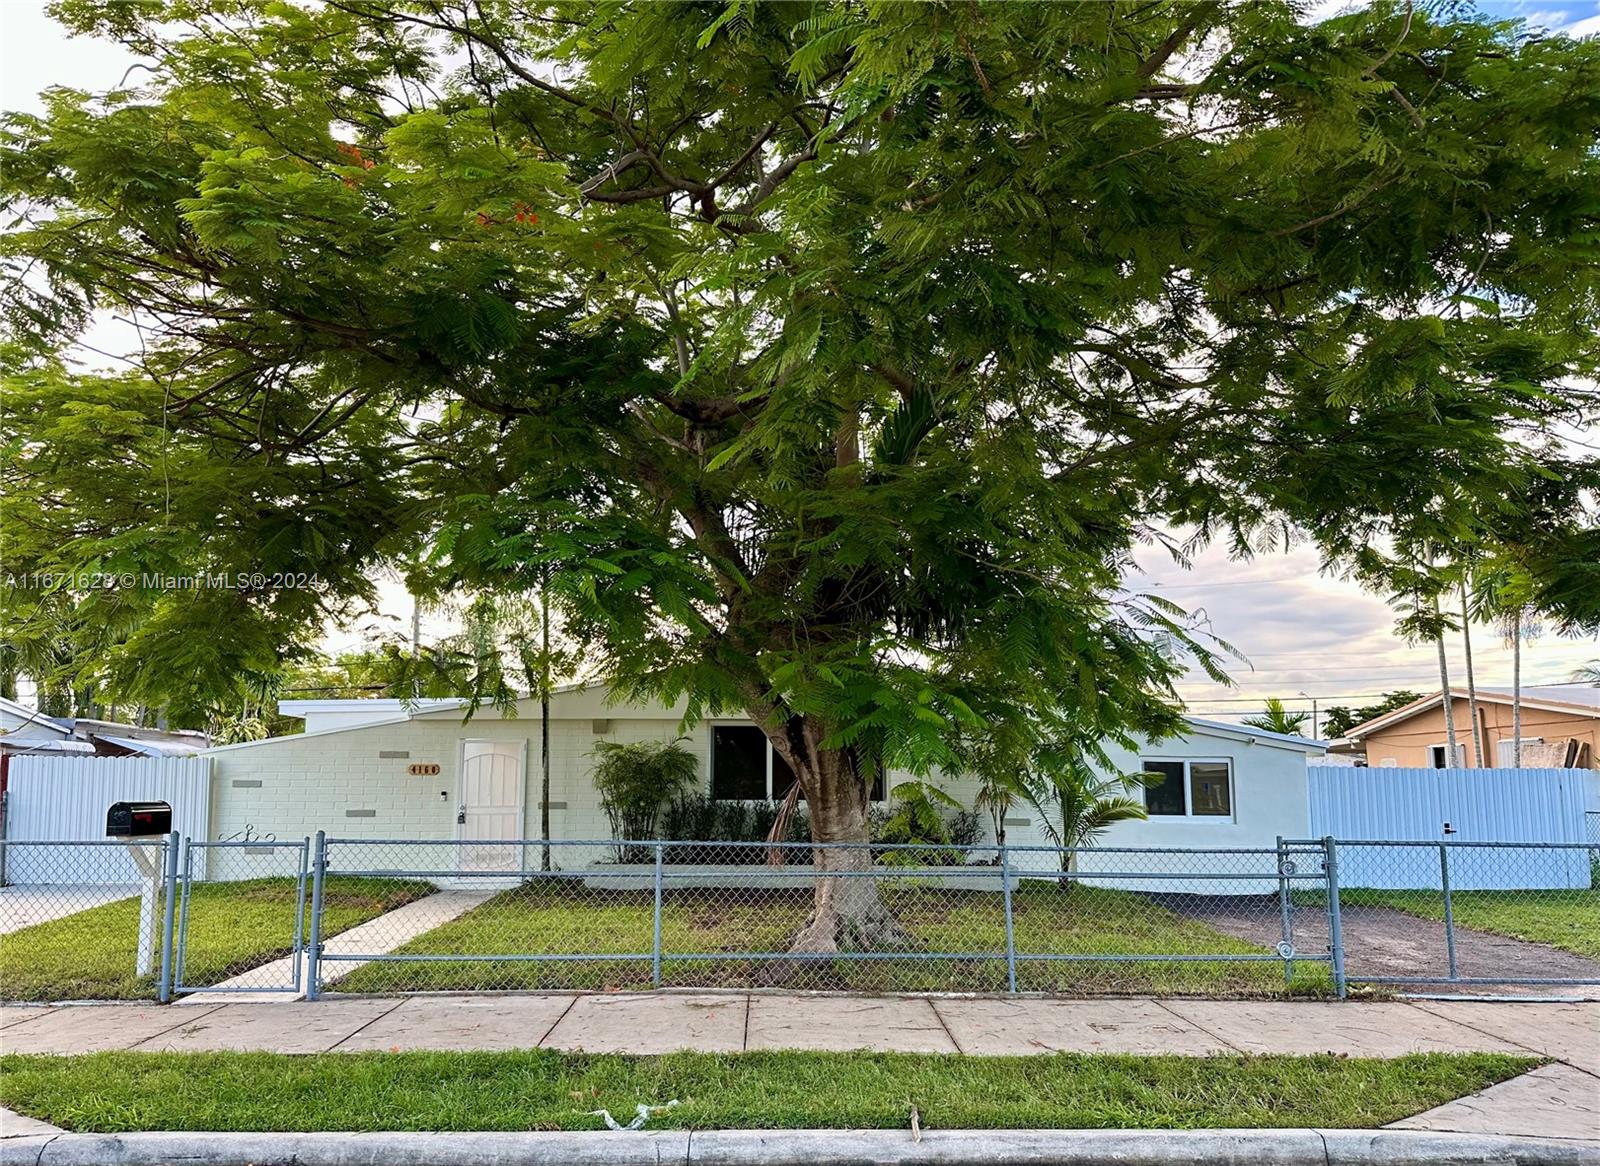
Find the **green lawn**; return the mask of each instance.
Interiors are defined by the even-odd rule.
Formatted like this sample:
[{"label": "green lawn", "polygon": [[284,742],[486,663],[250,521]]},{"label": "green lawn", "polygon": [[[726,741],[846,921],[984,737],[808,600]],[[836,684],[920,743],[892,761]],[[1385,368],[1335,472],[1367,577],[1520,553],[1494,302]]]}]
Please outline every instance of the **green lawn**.
[{"label": "green lawn", "polygon": [[1063,1054],[988,1058],[943,1055],[815,1053],[677,1054],[657,1058],[533,1052],[280,1055],[239,1053],[0,1057],[0,1104],[72,1130],[94,1132],[145,1130],[593,1130],[602,1124],[587,1112],[602,1108],[629,1120],[637,1103],[681,1102],[651,1120],[650,1128],[906,1128],[914,1104],[925,1128],[1079,1128],[1376,1127],[1526,1072],[1537,1059],[1497,1054],[1425,1054],[1390,1060],[1277,1056],[1184,1057]]},{"label": "green lawn", "polygon": [[[155,976],[135,976],[139,899],[130,897],[0,936],[0,999],[20,1001],[150,998],[155,992]],[[278,878],[196,884],[191,895],[185,984],[210,985],[290,953],[294,927],[294,879]],[[335,934],[432,891],[427,883],[334,876],[326,879],[324,934]]]},{"label": "green lawn", "polygon": [[[966,959],[759,961],[719,953],[784,952],[811,907],[810,887],[685,890],[667,894],[662,917],[663,984],[676,987],[773,986],[863,991],[1006,990],[1005,935],[1001,896],[993,891],[967,891],[903,880],[885,885],[883,894],[914,945],[891,956],[929,952],[982,953]],[[639,954],[651,951],[652,892],[586,889],[579,881],[524,884],[397,949],[397,954]],[[1019,954],[1259,954],[1264,950],[1128,892],[1039,881],[1026,883],[1014,893],[1015,944]],[[340,991],[559,989],[609,990],[650,987],[651,969],[647,958],[638,960],[507,963],[482,961],[384,962],[358,968],[334,984]],[[1033,991],[1268,995],[1286,991],[1280,963],[1030,962],[1019,962],[1019,988]],[[1329,984],[1324,966],[1300,961],[1293,992],[1319,992]],[[338,962],[324,964],[328,976],[339,976]],[[696,960],[677,959],[688,952],[714,957]]]},{"label": "green lawn", "polygon": [[[1600,960],[1600,890],[1454,891],[1451,897],[1454,923],[1461,927],[1549,945]],[[1341,905],[1388,907],[1421,917],[1443,921],[1444,915],[1443,894],[1437,891],[1395,891],[1352,888],[1341,892]]]}]

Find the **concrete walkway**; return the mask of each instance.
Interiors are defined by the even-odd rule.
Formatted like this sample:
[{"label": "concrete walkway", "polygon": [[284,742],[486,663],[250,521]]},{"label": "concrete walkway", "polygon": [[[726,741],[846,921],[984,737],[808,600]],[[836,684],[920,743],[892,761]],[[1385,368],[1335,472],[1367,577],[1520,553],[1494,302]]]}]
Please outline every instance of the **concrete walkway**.
[{"label": "concrete walkway", "polygon": [[[337,935],[336,949],[376,955],[388,953],[421,934],[450,921],[485,902],[496,891],[446,890],[415,900]],[[305,985],[295,994],[262,990],[292,984],[297,956],[290,956],[256,967],[202,992],[181,995],[174,1001],[181,1006],[278,1002],[303,998]],[[367,962],[338,962],[324,965],[329,976],[336,977],[347,975]]]}]

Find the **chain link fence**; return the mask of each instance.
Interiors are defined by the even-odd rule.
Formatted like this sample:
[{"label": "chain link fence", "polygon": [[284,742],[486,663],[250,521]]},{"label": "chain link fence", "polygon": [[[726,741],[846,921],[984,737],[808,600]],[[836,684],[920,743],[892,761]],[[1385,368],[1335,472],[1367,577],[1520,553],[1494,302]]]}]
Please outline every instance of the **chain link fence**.
[{"label": "chain link fence", "polygon": [[1361,991],[1593,996],[1600,983],[1600,868],[1587,844],[1286,840],[1263,848],[1086,848],[779,844],[702,841],[374,840],[330,838],[182,844],[178,836],[136,841],[0,843],[0,1000],[165,999],[173,992],[381,993],[446,991],[715,989],[1226,996],[1344,995],[1351,984]]},{"label": "chain link fence", "polygon": [[1533,994],[1554,995],[1571,988],[1600,985],[1600,863],[1585,843],[1367,841],[1343,840],[1336,842],[1337,870],[1333,883],[1341,929],[1342,959],[1349,982],[1414,990],[1432,987],[1534,989]]},{"label": "chain link fence", "polygon": [[138,840],[38,841],[0,841],[0,1000],[167,999],[169,994],[178,837],[173,835]]},{"label": "chain link fence", "polygon": [[1331,982],[1324,907],[1299,892],[1325,883],[1322,845],[1256,849],[1028,848],[806,843],[325,840],[323,876],[397,883],[422,880],[441,887],[428,912],[382,919],[340,940],[315,937],[316,985],[344,992],[769,988],[871,992],[1007,992],[1254,995],[1325,991]]}]

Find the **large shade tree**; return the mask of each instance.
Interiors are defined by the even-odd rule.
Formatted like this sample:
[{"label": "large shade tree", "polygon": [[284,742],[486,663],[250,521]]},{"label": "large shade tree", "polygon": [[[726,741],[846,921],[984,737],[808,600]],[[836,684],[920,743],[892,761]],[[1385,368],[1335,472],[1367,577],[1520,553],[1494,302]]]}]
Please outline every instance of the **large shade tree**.
[{"label": "large shade tree", "polygon": [[[19,619],[66,605],[84,642],[121,620],[93,662],[106,686],[156,704],[252,667],[365,591],[373,564],[421,555],[437,587],[552,591],[591,665],[621,693],[687,699],[690,715],[746,710],[799,777],[818,840],[864,842],[872,771],[1056,758],[1096,760],[1103,742],[1175,729],[1174,677],[1211,651],[1181,611],[1118,589],[1132,553],[1180,524],[1249,552],[1301,531],[1340,564],[1371,547],[1518,517],[1532,488],[1576,496],[1588,467],[1558,462],[1536,437],[1549,420],[1593,418],[1594,398],[1570,386],[1595,369],[1600,46],[1386,4],[1312,25],[1289,3],[533,3],[520,0],[60,0],[55,11],[75,31],[120,38],[150,62],[105,96],[54,90],[45,115],[10,117],[4,143],[9,315],[8,567],[98,566],[305,572],[319,588],[11,594]],[[896,931],[869,879],[820,879],[800,949],[883,941]],[[138,324],[135,368],[109,377],[79,373],[62,356],[98,310]],[[826,870],[867,863],[865,849],[819,854]]]}]

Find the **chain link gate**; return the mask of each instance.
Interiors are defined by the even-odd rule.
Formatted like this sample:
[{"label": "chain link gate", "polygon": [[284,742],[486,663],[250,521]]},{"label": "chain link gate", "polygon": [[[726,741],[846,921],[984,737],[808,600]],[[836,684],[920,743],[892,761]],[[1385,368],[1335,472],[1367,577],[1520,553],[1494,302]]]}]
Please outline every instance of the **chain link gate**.
[{"label": "chain link gate", "polygon": [[[173,992],[182,994],[223,991],[299,994],[303,988],[310,841],[257,840],[185,843],[179,877],[180,891],[175,942]],[[282,936],[282,956],[261,961],[258,942],[262,933]],[[233,904],[228,915],[211,909],[211,897],[225,888]],[[229,937],[247,931],[254,942],[248,950],[235,952]],[[246,914],[242,920],[238,914],[241,897]]]},{"label": "chain link gate", "polygon": [[1410,994],[1493,995],[1498,998],[1538,1000],[1577,995],[1593,997],[1600,984],[1600,962],[1594,937],[1600,935],[1600,866],[1585,843],[1328,839],[1325,845],[1337,860],[1329,903],[1339,932],[1340,967],[1335,972],[1340,996],[1346,982]]}]

